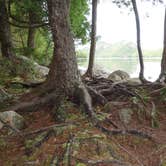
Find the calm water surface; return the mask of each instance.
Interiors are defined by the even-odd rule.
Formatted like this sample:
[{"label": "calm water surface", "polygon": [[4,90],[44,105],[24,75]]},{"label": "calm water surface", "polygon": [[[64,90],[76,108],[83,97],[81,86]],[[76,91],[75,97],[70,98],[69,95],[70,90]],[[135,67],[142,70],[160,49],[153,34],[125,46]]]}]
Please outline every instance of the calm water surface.
[{"label": "calm water surface", "polygon": [[[138,77],[139,73],[139,69],[140,69],[138,61],[138,59],[134,58],[127,58],[123,59],[119,58],[111,58],[109,59],[96,59],[95,61],[95,65],[99,66],[105,70],[111,73],[113,71],[117,70],[121,70],[125,71],[130,74],[131,77]],[[147,80],[153,81],[158,78],[158,76],[160,72],[160,65],[161,59],[157,57],[155,58],[148,58],[144,59],[145,71],[145,76]],[[85,59],[79,59],[78,62],[79,66],[86,69],[87,67],[88,61]]]}]

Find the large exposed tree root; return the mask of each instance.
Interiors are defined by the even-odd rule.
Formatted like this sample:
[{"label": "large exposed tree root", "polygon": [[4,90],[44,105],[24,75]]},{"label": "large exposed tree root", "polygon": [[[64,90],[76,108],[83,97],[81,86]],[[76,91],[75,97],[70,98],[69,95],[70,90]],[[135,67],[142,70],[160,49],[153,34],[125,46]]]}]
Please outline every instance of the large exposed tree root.
[{"label": "large exposed tree root", "polygon": [[[90,98],[90,96],[85,87],[83,86],[79,86],[79,90],[81,95],[80,98],[82,102],[84,110],[89,116],[90,119],[94,125],[96,127],[101,131],[108,135],[108,136],[117,135],[133,135],[152,140],[152,137],[149,135],[143,132],[135,130],[110,130],[106,128],[101,125],[101,120],[98,119],[96,114],[93,109],[91,102],[91,100],[86,100]],[[108,121],[108,119],[106,118],[102,121]],[[115,127],[117,127],[116,125]]]},{"label": "large exposed tree root", "polygon": [[19,82],[14,81],[10,82],[10,84],[14,84],[18,85],[16,84],[23,86],[25,88],[35,88],[45,83],[43,82],[45,81],[37,82]]},{"label": "large exposed tree root", "polygon": [[22,136],[20,137],[25,138],[32,136],[33,135],[37,135],[44,132],[56,131],[53,133],[57,133],[56,132],[59,128],[68,127],[66,126],[71,127],[73,127],[79,124],[75,123],[71,123],[71,122],[69,123],[62,123],[49,126],[40,128],[36,130],[32,131],[22,132],[23,131],[16,132],[15,130],[15,133],[11,135],[7,136],[4,136],[0,137],[0,138],[5,139],[13,139],[13,137],[17,137],[20,136],[18,137]]},{"label": "large exposed tree root", "polygon": [[99,130],[103,132],[109,136],[120,135],[132,135],[143,138],[151,140],[153,140],[153,137],[148,134],[144,133],[144,132],[133,129],[134,130],[110,130],[106,128],[99,124],[96,125],[96,126]]},{"label": "large exposed tree root", "polygon": [[105,165],[108,164],[106,165],[110,164],[108,165],[122,166],[129,166],[129,164],[122,162],[121,162],[117,160],[91,160],[79,158],[74,158],[79,162],[85,163],[87,166],[94,166],[101,165]]},{"label": "large exposed tree root", "polygon": [[9,110],[15,111],[18,112],[22,112],[20,111],[26,112],[30,112],[36,110],[41,107],[48,104],[52,104],[54,105],[57,98],[57,94],[53,92],[54,93],[47,94],[43,97],[37,97],[32,100],[34,101],[24,102],[20,103],[16,105],[15,106],[8,109]]},{"label": "large exposed tree root", "polygon": [[[52,157],[50,164],[50,166],[57,165],[66,165],[70,166],[71,164],[71,160],[73,159],[78,162],[85,163],[87,165],[92,166],[104,164],[113,164],[117,166],[128,166],[128,164],[124,162],[121,162],[118,157],[113,153],[115,152],[109,152],[114,154],[113,155],[115,159],[111,160],[93,160],[84,159],[76,157],[73,153],[73,145],[75,144],[77,145],[80,141],[100,139],[101,138],[93,136],[89,137],[74,137],[73,135],[69,134],[69,136],[68,140],[65,144],[65,148],[62,154],[60,155],[57,154],[57,150],[55,150],[54,155]],[[96,153],[100,153],[98,147],[96,150]],[[109,150],[111,149],[109,148],[108,148]],[[60,146],[62,146],[61,144]],[[64,143],[63,144],[64,146]]]},{"label": "large exposed tree root", "polygon": [[95,101],[100,104],[105,105],[108,101],[102,94],[98,92],[94,89],[90,87],[87,86],[87,89],[92,98],[93,101]]},{"label": "large exposed tree root", "polygon": [[[143,138],[152,139],[151,136],[140,131],[134,130],[115,130],[113,131],[106,128],[102,126],[102,122],[108,122],[108,120],[106,117],[105,119],[101,121],[98,117],[94,110],[93,110],[91,98],[90,94],[92,94],[93,98],[95,95],[98,101],[101,100],[101,104],[103,104],[107,101],[104,96],[103,96],[95,90],[94,90],[91,88],[90,87],[86,88],[83,83],[82,83],[77,86],[75,95],[77,99],[78,98],[79,98],[79,102],[83,107],[83,111],[87,114],[89,119],[93,124],[93,125],[106,134],[110,136],[111,135],[118,135],[123,134],[123,135],[127,134],[138,136]],[[56,92],[55,91],[50,93],[45,95],[46,96],[36,98],[32,101],[28,102],[24,102],[9,109],[17,112],[20,111],[30,111],[39,110],[39,108],[43,106],[48,104],[53,106],[55,105],[59,106],[59,98],[60,98]],[[126,87],[116,84],[114,87],[123,89],[124,92],[130,94],[130,95],[134,95],[134,93],[129,91],[128,88],[126,91]],[[103,80],[105,81],[102,81],[105,87],[105,82],[110,84],[112,82],[108,80]],[[112,124],[115,128],[119,128],[116,125]],[[88,84],[90,84],[92,85],[90,81]],[[88,92],[89,89],[90,95]]]},{"label": "large exposed tree root", "polygon": [[134,92],[133,87],[126,85],[127,84],[123,81],[119,82],[115,82],[115,83],[112,81],[105,78],[95,78],[92,80],[84,80],[85,84],[89,87],[92,87],[90,88],[96,91],[96,92],[102,96],[103,96],[107,99],[109,99],[109,96],[113,96],[112,95],[116,97],[122,96],[126,98],[127,97],[132,97],[134,96],[139,97],[135,91]]}]

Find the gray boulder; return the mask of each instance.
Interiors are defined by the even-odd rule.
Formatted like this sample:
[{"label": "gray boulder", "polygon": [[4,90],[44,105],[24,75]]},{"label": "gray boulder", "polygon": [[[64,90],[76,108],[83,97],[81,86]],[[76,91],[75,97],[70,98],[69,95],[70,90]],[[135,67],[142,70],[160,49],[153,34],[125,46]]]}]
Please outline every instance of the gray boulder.
[{"label": "gray boulder", "polygon": [[[93,69],[94,75],[94,76],[98,77],[107,78],[109,74],[107,70],[106,72],[106,68],[105,70],[102,66],[96,65],[95,65]],[[79,66],[78,69],[81,75],[85,74],[85,73],[87,69],[87,68]]]},{"label": "gray boulder", "polygon": [[35,70],[38,71],[41,77],[46,77],[47,76],[49,72],[49,68],[45,66],[40,65],[35,62],[34,65]]},{"label": "gray boulder", "polygon": [[138,85],[142,84],[139,78],[130,78],[128,79],[127,79],[126,83],[130,85]]},{"label": "gray boulder", "polygon": [[130,123],[132,117],[133,111],[131,108],[122,108],[124,109],[120,109],[119,112],[119,116],[121,121],[126,125]]},{"label": "gray boulder", "polygon": [[109,75],[108,71],[103,67],[99,65],[95,65],[94,68],[94,74],[96,77],[100,77],[107,78]]},{"label": "gray boulder", "polygon": [[127,72],[120,70],[118,70],[113,72],[108,76],[108,80],[109,79],[115,82],[126,80],[130,78],[129,74]]},{"label": "gray boulder", "polygon": [[48,67],[40,65],[36,62],[35,62],[29,58],[25,56],[20,56],[19,59],[20,59],[24,62],[25,62],[29,63],[33,65],[35,71],[37,71],[37,72],[40,76],[41,77],[43,78],[44,76],[44,78],[48,75],[49,69]]},{"label": "gray boulder", "polygon": [[[17,113],[13,111],[4,111],[6,112],[1,112],[0,115],[0,119],[12,126],[14,128],[19,129],[23,129],[25,125],[25,121],[23,117]],[[2,129],[4,125],[4,123],[3,125],[0,121],[0,129]]]}]

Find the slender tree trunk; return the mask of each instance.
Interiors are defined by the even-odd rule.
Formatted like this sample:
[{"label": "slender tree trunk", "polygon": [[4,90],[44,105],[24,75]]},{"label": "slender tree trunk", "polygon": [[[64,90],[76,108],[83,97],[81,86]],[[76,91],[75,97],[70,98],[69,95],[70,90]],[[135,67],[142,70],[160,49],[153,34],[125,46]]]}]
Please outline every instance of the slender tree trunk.
[{"label": "slender tree trunk", "polygon": [[74,41],[71,34],[69,24],[69,1],[63,0],[47,0],[49,13],[49,19],[53,36],[54,48],[53,59],[50,68],[50,70],[46,84],[50,89],[54,89],[61,92],[62,94],[67,95],[71,95],[74,93],[75,89],[77,83],[79,83],[79,78],[77,64],[74,46]]},{"label": "slender tree trunk", "polygon": [[97,6],[98,0],[92,0],[92,21],[91,36],[91,41],[90,52],[89,59],[89,63],[87,71],[85,75],[91,77],[93,77],[93,73],[94,61],[95,57],[96,41],[96,31],[97,15]]},{"label": "slender tree trunk", "polygon": [[161,70],[160,75],[157,81],[162,82],[166,82],[166,9],[165,7],[165,11],[164,26],[164,35],[163,46],[163,50],[161,64]]},{"label": "slender tree trunk", "polygon": [[[27,46],[29,49],[34,50],[35,46],[35,40],[36,28],[30,27],[28,31],[28,35]],[[30,25],[32,25],[36,23],[36,14],[32,11],[30,11],[29,14],[29,19]]]},{"label": "slender tree trunk", "polygon": [[132,0],[133,9],[134,11],[136,24],[137,36],[137,47],[139,58],[140,66],[140,70],[139,77],[142,82],[146,81],[145,80],[144,75],[144,67],[143,56],[141,47],[140,32],[140,21],[138,12],[136,0]]},{"label": "slender tree trunk", "polygon": [[0,0],[0,38],[1,48],[2,56],[5,57],[9,58],[13,57],[12,46],[12,41],[11,37],[10,26],[8,22],[8,15],[6,5],[6,1],[4,0]]}]

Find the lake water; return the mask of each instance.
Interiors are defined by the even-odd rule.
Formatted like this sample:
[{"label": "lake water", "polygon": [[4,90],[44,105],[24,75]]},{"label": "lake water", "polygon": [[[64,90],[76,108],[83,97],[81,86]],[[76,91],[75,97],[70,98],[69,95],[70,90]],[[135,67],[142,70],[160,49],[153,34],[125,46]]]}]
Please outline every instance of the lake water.
[{"label": "lake water", "polygon": [[[111,73],[112,72],[116,70],[121,70],[125,71],[130,74],[131,77],[138,77],[139,73],[139,68],[140,70],[139,63],[139,62],[137,58],[124,58],[126,59],[118,58],[109,58],[105,59],[96,59],[95,61],[95,65],[98,66]],[[158,57],[154,57],[152,58],[145,58],[144,60],[145,72],[145,76],[147,80],[153,81],[157,79],[159,75],[160,71],[160,67],[161,59]],[[78,61],[78,65],[81,67],[86,69],[87,67],[88,61],[84,59],[79,59]]]}]

